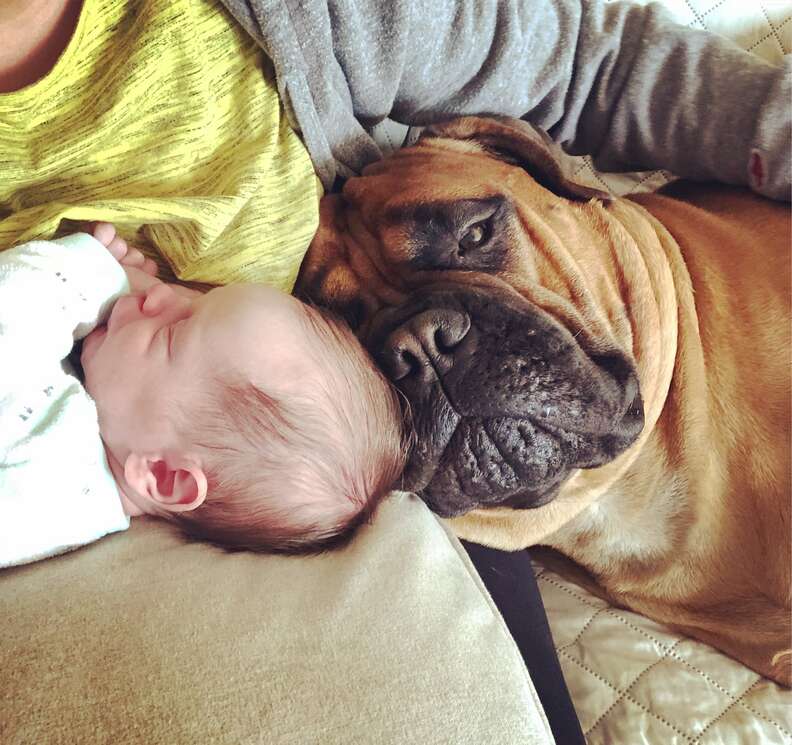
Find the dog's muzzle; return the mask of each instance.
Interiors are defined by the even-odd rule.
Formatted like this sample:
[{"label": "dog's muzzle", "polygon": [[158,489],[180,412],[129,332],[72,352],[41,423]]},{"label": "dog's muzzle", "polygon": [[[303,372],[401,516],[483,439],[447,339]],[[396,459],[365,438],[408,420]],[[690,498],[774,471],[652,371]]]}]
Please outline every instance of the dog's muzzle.
[{"label": "dog's muzzle", "polygon": [[634,442],[643,428],[644,415],[637,377],[631,363],[620,352],[586,352],[569,331],[546,312],[526,301],[518,304],[491,289],[456,287],[419,291],[404,305],[383,310],[374,318],[364,341],[406,399],[416,438],[405,476],[405,488],[417,491],[434,511],[444,516],[460,515],[474,508],[500,505],[522,508],[535,507],[552,500],[573,469],[599,467],[616,457]]}]

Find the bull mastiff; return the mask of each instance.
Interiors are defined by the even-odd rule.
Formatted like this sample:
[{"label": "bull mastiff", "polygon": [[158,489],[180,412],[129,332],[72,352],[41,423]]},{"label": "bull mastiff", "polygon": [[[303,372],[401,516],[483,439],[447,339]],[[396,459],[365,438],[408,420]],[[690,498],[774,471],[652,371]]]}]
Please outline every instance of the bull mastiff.
[{"label": "bull mastiff", "polygon": [[417,144],[371,166],[322,201],[320,227],[301,270],[298,292],[343,314],[401,391],[416,437],[405,480],[463,538],[507,550],[546,545],[577,561],[607,599],[711,644],[771,679],[790,685],[790,335],[790,209],[733,187],[679,183],[658,193],[619,199],[572,182],[563,172],[555,145],[522,121],[468,117],[427,129]]}]

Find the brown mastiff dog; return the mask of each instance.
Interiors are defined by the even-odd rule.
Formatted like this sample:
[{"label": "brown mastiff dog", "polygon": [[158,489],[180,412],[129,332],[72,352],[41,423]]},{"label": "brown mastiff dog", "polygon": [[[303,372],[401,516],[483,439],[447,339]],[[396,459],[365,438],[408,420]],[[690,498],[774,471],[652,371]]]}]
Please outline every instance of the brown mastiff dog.
[{"label": "brown mastiff dog", "polygon": [[428,129],[417,144],[371,166],[321,203],[321,225],[301,271],[299,291],[345,316],[400,390],[410,410],[416,438],[405,481],[464,538],[509,550],[541,544],[554,548],[580,564],[608,599],[712,644],[774,681],[790,685],[790,346],[790,209],[737,188],[679,183],[661,192],[620,200],[571,182],[562,172],[554,145],[522,121],[464,118]]}]

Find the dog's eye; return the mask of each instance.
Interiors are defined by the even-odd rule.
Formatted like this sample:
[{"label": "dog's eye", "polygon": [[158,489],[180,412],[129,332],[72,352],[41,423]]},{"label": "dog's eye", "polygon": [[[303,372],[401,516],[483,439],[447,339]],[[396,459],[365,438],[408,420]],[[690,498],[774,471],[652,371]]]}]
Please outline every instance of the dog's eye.
[{"label": "dog's eye", "polygon": [[475,223],[469,227],[459,240],[459,255],[462,256],[467,251],[479,247],[488,240],[490,233],[489,219]]},{"label": "dog's eye", "polygon": [[[508,247],[509,234],[508,227],[512,214],[512,207],[505,197],[489,197],[482,199],[458,200],[413,208],[407,214],[407,219],[395,212],[394,220],[397,225],[401,219],[402,230],[396,233],[398,242],[392,249],[397,256],[399,251],[408,254],[407,262],[411,269],[422,271],[436,270],[495,271],[504,263]],[[405,233],[409,240],[409,246],[405,249],[404,242]]]}]

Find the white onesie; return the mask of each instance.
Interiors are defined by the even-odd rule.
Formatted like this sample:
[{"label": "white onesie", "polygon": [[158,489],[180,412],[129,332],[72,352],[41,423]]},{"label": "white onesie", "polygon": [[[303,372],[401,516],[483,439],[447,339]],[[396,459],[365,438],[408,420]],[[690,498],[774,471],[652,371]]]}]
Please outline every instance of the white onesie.
[{"label": "white onesie", "polygon": [[124,270],[100,242],[83,232],[53,241],[35,241],[0,252],[0,568],[42,559],[82,545],[129,526],[100,438],[95,405],[65,359],[76,342],[105,320],[115,300],[130,290]]}]

